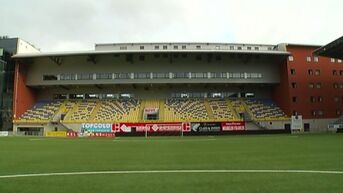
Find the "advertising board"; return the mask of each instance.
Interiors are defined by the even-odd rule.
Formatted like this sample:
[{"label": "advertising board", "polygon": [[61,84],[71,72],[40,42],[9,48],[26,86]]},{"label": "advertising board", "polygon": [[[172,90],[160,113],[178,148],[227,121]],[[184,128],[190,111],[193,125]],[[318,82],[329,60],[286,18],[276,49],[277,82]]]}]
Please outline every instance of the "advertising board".
[{"label": "advertising board", "polygon": [[82,134],[84,132],[91,132],[98,133],[102,132],[106,133],[113,132],[112,127],[112,123],[82,123],[81,126],[81,130]]},{"label": "advertising board", "polygon": [[221,125],[222,131],[241,131],[245,130],[245,122],[243,121],[236,121],[232,122],[222,122]]},{"label": "advertising board", "polygon": [[126,133],[137,132],[179,132],[183,131],[184,132],[188,132],[189,130],[189,125],[187,128],[187,124],[182,123],[178,122],[174,123],[169,122],[165,123],[120,123],[114,124],[113,129],[114,127],[115,132],[122,132]]}]

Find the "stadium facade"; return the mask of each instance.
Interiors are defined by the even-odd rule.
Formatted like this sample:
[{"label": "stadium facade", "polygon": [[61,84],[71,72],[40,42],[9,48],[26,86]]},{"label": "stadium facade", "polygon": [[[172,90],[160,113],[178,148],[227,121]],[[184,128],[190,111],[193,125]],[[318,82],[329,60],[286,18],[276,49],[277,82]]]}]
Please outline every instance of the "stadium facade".
[{"label": "stadium facade", "polygon": [[125,44],[96,44],[94,51],[46,53],[18,53],[12,57],[15,61],[13,114],[14,132],[18,134],[41,135],[53,132],[65,131],[98,133],[137,134],[149,132],[159,132],[211,133],[289,131],[296,129],[303,131],[328,131],[328,124],[337,120],[343,112],[343,64],[341,59],[319,57],[312,53],[321,46],[293,44],[263,45],[251,44],[196,43],[129,43]]},{"label": "stadium facade", "polygon": [[6,36],[1,36],[0,39],[0,130],[7,131],[11,131],[13,127],[12,122],[13,97],[14,75],[14,71],[15,61],[11,59],[12,55],[20,53],[37,52],[38,50],[24,40],[17,38],[9,38]]}]

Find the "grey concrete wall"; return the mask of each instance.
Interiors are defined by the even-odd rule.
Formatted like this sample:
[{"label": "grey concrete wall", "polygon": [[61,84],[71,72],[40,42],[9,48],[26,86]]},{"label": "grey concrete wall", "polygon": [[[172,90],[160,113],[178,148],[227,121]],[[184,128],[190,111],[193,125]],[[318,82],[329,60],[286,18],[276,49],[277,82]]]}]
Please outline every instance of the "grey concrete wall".
[{"label": "grey concrete wall", "polygon": [[[170,58],[163,58],[162,53],[160,58],[156,58],[151,54],[145,57],[145,61],[139,61],[139,55],[134,55],[133,63],[126,61],[125,55],[121,55],[117,58],[112,55],[104,55],[96,57],[96,64],[87,61],[87,56],[82,56],[66,57],[62,58],[62,64],[58,65],[48,58],[38,58],[34,59],[32,64],[24,64],[28,66],[27,85],[31,86],[54,85],[70,85],[109,84],[126,84],[167,83],[261,83],[274,84],[279,83],[279,67],[280,57],[272,56],[264,56],[260,55],[258,59],[253,55],[248,56],[240,55],[223,55],[221,61],[216,61],[214,55],[211,62],[208,62],[207,55],[203,53],[201,61],[196,60],[196,54],[188,54],[188,58],[184,58],[180,55],[171,62]],[[108,72],[112,73],[141,72],[207,72],[258,73],[262,73],[262,78],[252,79],[126,79],[104,80],[97,80],[47,81],[43,81],[43,74],[50,74],[77,73],[106,73]]]},{"label": "grey concrete wall", "polygon": [[256,98],[270,98],[272,90],[272,86],[251,85],[243,86],[245,87],[231,85],[227,86],[223,85],[213,85],[209,86],[201,85],[186,85],[183,84],[179,85],[153,85],[135,86],[135,89],[132,85],[112,86],[104,86],[100,88],[94,86],[90,86],[70,87],[68,90],[61,87],[48,87],[41,89],[37,93],[37,97],[38,101],[47,100],[53,99],[53,94],[112,94],[127,93],[134,94],[135,98],[146,99],[164,99],[168,97],[171,97],[171,93],[179,93],[202,92],[206,93],[221,92],[231,93],[247,92],[251,92],[255,93]]}]

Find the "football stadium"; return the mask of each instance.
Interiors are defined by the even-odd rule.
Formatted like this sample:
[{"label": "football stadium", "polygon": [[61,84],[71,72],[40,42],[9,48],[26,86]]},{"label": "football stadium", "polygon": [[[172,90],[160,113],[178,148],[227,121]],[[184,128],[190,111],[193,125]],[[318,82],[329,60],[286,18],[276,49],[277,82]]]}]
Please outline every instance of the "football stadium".
[{"label": "football stadium", "polygon": [[19,38],[1,37],[0,42],[1,88],[0,166],[0,192],[110,192],[214,192],[341,192],[343,177],[342,135],[343,127],[343,36],[325,46],[281,43],[276,45],[254,44],[208,43],[123,43],[96,44],[92,51],[42,52],[31,44]]}]

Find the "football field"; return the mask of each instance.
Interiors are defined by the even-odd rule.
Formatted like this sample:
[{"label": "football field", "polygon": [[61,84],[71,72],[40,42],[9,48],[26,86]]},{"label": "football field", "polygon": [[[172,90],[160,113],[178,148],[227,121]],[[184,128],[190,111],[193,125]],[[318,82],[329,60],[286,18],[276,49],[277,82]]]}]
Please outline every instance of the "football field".
[{"label": "football field", "polygon": [[343,192],[343,134],[305,134],[303,135],[249,135],[243,136],[157,137],[144,138],[132,137],[124,137],[113,139],[94,139],[84,138],[72,139],[62,138],[6,137],[0,138],[0,193],[92,193],[113,192],[172,193],[245,192],[278,193],[300,192],[304,193]]}]

